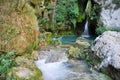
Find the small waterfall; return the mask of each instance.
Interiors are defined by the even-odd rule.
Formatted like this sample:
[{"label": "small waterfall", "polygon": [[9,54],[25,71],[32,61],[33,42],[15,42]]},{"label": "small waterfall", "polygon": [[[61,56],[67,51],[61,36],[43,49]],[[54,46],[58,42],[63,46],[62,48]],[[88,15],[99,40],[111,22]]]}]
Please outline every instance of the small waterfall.
[{"label": "small waterfall", "polygon": [[88,19],[86,19],[86,21],[83,34],[82,33],[82,37],[90,37],[88,27]]}]

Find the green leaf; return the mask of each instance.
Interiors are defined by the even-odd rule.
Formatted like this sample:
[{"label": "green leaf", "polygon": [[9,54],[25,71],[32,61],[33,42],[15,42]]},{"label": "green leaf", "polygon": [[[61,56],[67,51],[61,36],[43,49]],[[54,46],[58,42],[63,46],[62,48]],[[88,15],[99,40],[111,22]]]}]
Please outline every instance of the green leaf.
[{"label": "green leaf", "polygon": [[80,13],[77,21],[80,22],[82,22],[85,18],[85,13]]}]

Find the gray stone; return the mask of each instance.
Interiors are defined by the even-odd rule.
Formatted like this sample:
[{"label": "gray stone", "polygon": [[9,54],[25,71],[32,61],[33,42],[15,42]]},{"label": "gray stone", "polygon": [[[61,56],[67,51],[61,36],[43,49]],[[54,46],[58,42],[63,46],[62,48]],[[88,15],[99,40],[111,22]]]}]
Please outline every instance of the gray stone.
[{"label": "gray stone", "polygon": [[[119,14],[120,12],[120,8],[119,3],[117,4],[113,3],[113,0],[93,0],[100,5],[101,5],[100,19],[100,20],[103,22],[104,26],[109,27],[119,27],[120,29],[120,24],[119,21],[120,23],[120,18]],[[117,10],[116,8],[117,6]]]},{"label": "gray stone", "polygon": [[106,31],[108,32],[102,33],[104,34],[100,36],[95,39],[95,44],[92,48],[92,51],[95,51],[93,52],[103,60],[100,66],[100,67],[104,66],[107,67],[108,65],[112,65],[114,67],[118,69],[120,69],[120,32]]},{"label": "gray stone", "polygon": [[[94,46],[91,48],[94,53],[94,55],[95,55],[101,59],[101,63],[98,65],[98,69],[101,69],[106,68],[106,69],[110,67],[110,65],[113,69],[109,69],[108,72],[110,72],[112,76],[114,79],[115,80],[119,80],[120,76],[120,70],[119,72],[120,68],[120,32],[108,31],[106,32],[105,32],[100,36],[96,38],[94,42]],[[114,70],[114,72],[112,71]],[[114,74],[114,77],[113,75]]]}]

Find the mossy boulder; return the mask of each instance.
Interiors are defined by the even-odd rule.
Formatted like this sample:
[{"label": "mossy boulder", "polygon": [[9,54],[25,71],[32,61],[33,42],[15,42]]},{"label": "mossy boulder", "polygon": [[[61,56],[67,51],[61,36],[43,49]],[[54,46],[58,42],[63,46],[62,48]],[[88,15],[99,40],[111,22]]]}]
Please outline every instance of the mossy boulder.
[{"label": "mossy boulder", "polygon": [[[3,4],[0,4],[0,51],[7,52],[12,51],[12,50],[16,51],[21,54],[28,50],[33,48],[35,46],[30,46],[33,45],[37,44],[38,40],[38,33],[39,35],[38,26],[37,19],[35,15],[35,10],[27,3],[23,4],[25,3],[16,2],[13,0],[12,1],[11,3],[11,0],[7,0],[7,1],[0,2]],[[22,0],[18,0],[20,1]]]},{"label": "mossy boulder", "polygon": [[75,46],[81,49],[88,49],[90,46],[89,41],[87,39],[80,37],[76,40],[76,45]]},{"label": "mossy boulder", "polygon": [[13,79],[18,80],[42,80],[42,73],[36,66],[32,58],[28,57],[31,55],[28,55],[24,56],[18,56],[15,60],[17,66],[12,68],[10,72],[9,72],[7,76],[8,78],[8,80],[10,79],[11,80]]},{"label": "mossy boulder", "polygon": [[80,59],[84,59],[88,57],[89,50],[90,46],[89,41],[84,38],[79,37],[76,41],[75,45],[73,46],[75,47],[71,47],[67,50],[67,54],[68,58]]},{"label": "mossy boulder", "polygon": [[71,46],[67,51],[66,53],[68,58],[70,59],[73,58],[79,58],[80,50],[81,49],[77,48]]}]

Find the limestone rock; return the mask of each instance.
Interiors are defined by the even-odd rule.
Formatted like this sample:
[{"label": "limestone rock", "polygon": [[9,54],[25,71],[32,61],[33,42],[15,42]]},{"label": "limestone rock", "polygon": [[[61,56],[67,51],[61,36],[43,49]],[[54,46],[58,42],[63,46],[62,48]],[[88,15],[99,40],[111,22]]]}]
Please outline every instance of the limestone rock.
[{"label": "limestone rock", "polygon": [[106,66],[111,65],[114,67],[118,69],[120,69],[120,55],[119,57],[120,53],[120,32],[116,32],[108,31],[104,33],[102,33],[104,34],[100,36],[95,39],[95,44],[92,48],[92,49],[96,55],[100,57],[103,61],[102,62],[101,67],[104,66],[108,67]]},{"label": "limestone rock", "polygon": [[120,16],[119,15],[120,11],[120,7],[119,0],[93,0],[101,6],[100,18],[104,25],[104,26],[109,27],[119,27],[120,29],[120,22],[119,24],[120,20]]},{"label": "limestone rock", "polygon": [[[119,72],[120,66],[120,32],[106,31],[108,32],[105,32],[100,36],[96,38],[94,42],[94,46],[92,48],[93,53],[94,51],[94,55],[95,55],[101,59],[100,65],[98,66],[100,69],[105,68],[109,68],[110,65],[112,68],[111,70],[110,68],[108,72],[112,75],[111,76],[116,79],[113,80],[119,80],[120,76],[120,70]],[[113,69],[113,73],[112,71]]]}]

